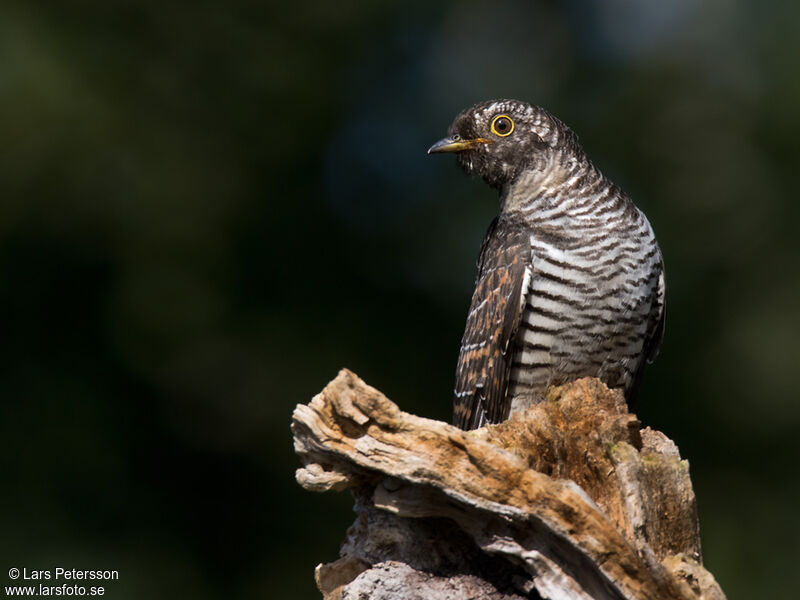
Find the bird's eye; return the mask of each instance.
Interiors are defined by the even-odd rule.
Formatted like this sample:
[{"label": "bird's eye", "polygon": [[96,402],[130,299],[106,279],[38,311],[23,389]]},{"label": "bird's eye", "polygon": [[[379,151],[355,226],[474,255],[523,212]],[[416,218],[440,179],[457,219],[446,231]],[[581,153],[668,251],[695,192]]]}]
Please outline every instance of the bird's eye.
[{"label": "bird's eye", "polygon": [[491,132],[501,137],[505,137],[511,134],[514,130],[514,123],[512,119],[505,115],[496,115],[491,122]]}]

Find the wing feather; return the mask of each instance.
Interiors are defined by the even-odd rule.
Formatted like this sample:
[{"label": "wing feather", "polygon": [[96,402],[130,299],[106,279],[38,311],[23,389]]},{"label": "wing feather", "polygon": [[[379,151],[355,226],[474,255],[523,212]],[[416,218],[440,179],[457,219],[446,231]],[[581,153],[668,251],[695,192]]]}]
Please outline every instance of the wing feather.
[{"label": "wing feather", "polygon": [[658,281],[655,298],[651,311],[651,323],[644,342],[642,351],[643,357],[629,387],[626,391],[626,400],[629,408],[633,409],[635,405],[641,383],[642,377],[646,363],[652,363],[657,357],[663,340],[665,328],[666,306],[664,266],[663,267],[663,258],[658,268]]},{"label": "wing feather", "polygon": [[531,275],[531,248],[529,238],[520,227],[495,219],[489,229],[483,243],[478,264],[478,275],[460,351],[456,375],[453,423],[463,429],[473,429],[488,423],[497,423],[507,418],[510,407],[506,397],[511,367],[511,355],[512,343],[520,324]]},{"label": "wing feather", "polygon": [[663,262],[662,258],[655,305],[654,310],[655,315],[654,324],[646,341],[645,348],[645,354],[648,363],[652,363],[658,354],[663,341],[665,326],[666,309],[665,296],[665,279]]}]

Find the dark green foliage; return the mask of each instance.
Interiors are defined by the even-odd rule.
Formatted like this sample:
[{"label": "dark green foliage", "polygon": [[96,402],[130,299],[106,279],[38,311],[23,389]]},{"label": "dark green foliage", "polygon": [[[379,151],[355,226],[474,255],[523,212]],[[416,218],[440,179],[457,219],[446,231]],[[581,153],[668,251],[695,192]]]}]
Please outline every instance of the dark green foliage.
[{"label": "dark green foliage", "polygon": [[3,311],[0,380],[0,526],[4,567],[120,569],[120,581],[107,587],[113,598],[316,598],[311,569],[331,558],[350,519],[349,496],[311,496],[294,484],[289,419],[294,404],[306,401],[346,365],[413,413],[449,420],[455,362],[472,286],[478,246],[498,204],[489,189],[464,180],[456,167],[425,156],[459,109],[489,97],[517,97],[543,105],[571,126],[599,167],[622,186],[649,215],[665,255],[669,305],[663,353],[646,375],[637,410],[642,419],[675,439],[691,463],[708,565],[731,597],[766,597],[797,588],[800,489],[796,475],[800,406],[794,372],[800,361],[800,292],[796,189],[800,55],[797,4],[670,3],[631,14],[635,3],[225,2],[5,2],[0,12],[0,305]]}]

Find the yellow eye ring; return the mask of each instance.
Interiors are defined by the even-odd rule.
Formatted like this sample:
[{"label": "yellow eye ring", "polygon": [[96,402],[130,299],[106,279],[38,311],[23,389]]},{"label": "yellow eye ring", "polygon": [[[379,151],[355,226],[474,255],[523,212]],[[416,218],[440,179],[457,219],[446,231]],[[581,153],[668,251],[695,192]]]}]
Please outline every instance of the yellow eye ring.
[{"label": "yellow eye ring", "polygon": [[492,133],[501,137],[506,137],[512,133],[515,127],[514,122],[511,118],[504,114],[501,114],[494,117],[492,120],[490,128]]}]

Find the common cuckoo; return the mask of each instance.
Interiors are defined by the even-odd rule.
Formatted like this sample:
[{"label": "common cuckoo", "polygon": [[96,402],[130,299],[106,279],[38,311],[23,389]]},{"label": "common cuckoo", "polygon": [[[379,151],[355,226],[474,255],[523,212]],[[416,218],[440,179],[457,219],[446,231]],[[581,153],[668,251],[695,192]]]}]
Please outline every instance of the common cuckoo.
[{"label": "common cuckoo", "polygon": [[543,399],[546,388],[586,376],[597,376],[610,387],[622,390],[629,405],[637,390],[644,364],[656,358],[663,336],[665,312],[665,287],[662,256],[649,221],[626,194],[591,163],[571,129],[544,109],[516,100],[494,100],[476,105],[456,117],[445,138],[431,146],[429,153],[456,153],[459,165],[469,174],[477,174],[500,195],[500,212],[488,229],[480,251],[477,277],[457,365],[453,423],[466,430],[505,420],[509,415]]}]

